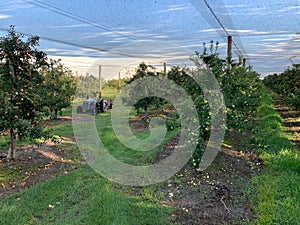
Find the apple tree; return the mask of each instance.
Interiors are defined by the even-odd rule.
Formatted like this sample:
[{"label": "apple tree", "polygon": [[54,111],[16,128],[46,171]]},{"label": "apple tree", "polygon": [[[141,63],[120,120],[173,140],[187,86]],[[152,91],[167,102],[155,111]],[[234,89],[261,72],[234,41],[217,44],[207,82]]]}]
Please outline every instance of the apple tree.
[{"label": "apple tree", "polygon": [[41,73],[44,79],[44,86],[46,90],[43,96],[44,100],[44,104],[48,107],[50,115],[56,120],[58,116],[58,111],[60,111],[64,108],[70,106],[74,96],[76,90],[77,84],[75,77],[72,75],[71,71],[66,68],[59,60],[50,60],[49,66],[46,66],[41,69]]},{"label": "apple tree", "polygon": [[[150,96],[152,97],[147,97],[139,100],[139,101],[134,104],[134,106],[138,111],[143,110],[144,112],[144,118],[147,118],[149,113],[149,109],[153,108],[157,108],[163,105],[164,101],[162,98],[154,97],[156,96]],[[139,64],[138,68],[136,70],[135,74],[125,83],[130,84],[136,80],[141,79],[145,77],[158,77],[162,76],[162,74],[155,72],[155,67],[151,66],[153,65],[148,65],[143,62],[144,63]],[[150,89],[149,84],[148,84],[143,91],[148,92],[148,89]],[[129,94],[134,96],[137,94],[139,94],[133,91]],[[141,91],[138,88],[138,92]]]},{"label": "apple tree", "polygon": [[30,136],[30,134],[39,134],[40,132],[36,130],[40,128],[39,121],[42,115],[44,106],[42,95],[44,91],[43,84],[43,78],[39,71],[39,69],[47,64],[47,57],[45,53],[37,49],[39,38],[37,37],[30,37],[25,39],[23,35],[16,32],[13,26],[11,26],[6,36],[0,38],[0,132],[9,134],[10,139],[9,150],[7,156],[8,159],[14,159],[16,150],[17,136]]}]

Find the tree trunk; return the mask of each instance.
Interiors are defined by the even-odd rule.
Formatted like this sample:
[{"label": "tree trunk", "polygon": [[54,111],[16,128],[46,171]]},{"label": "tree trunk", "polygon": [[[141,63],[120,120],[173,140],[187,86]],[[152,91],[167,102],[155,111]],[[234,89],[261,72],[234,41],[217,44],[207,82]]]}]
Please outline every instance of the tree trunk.
[{"label": "tree trunk", "polygon": [[8,161],[9,160],[14,160],[15,158],[16,149],[17,143],[17,129],[10,128],[10,144],[7,156]]},{"label": "tree trunk", "polygon": [[16,75],[15,74],[14,65],[12,57],[8,57],[9,66],[12,77],[13,82],[15,85],[16,81]]},{"label": "tree trunk", "polygon": [[149,105],[145,106],[145,110],[144,117],[142,117],[146,119],[149,115],[148,106]]},{"label": "tree trunk", "polygon": [[[10,128],[10,144],[8,152],[7,157],[8,160],[12,160],[15,159],[15,155],[17,142],[17,129]],[[12,56],[8,56],[9,67],[12,77],[12,81],[14,85],[16,82],[16,76],[14,68],[14,63],[13,58]]]},{"label": "tree trunk", "polygon": [[58,117],[58,110],[56,108],[54,111],[54,119],[57,119]]}]

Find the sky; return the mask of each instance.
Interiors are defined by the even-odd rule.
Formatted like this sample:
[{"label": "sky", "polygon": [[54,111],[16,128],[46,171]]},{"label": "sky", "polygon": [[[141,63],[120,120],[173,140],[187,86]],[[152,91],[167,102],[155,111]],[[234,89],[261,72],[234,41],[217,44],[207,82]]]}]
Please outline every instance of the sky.
[{"label": "sky", "polygon": [[59,59],[75,73],[85,75],[86,73],[97,75],[100,64],[102,69],[102,75],[105,79],[114,78],[119,71],[124,76],[133,72],[136,65],[142,61],[154,64],[159,71],[165,61],[170,66],[188,63],[188,57],[196,51],[203,52],[203,42],[210,44],[211,40],[220,42],[218,51],[222,57],[226,57],[227,36],[231,35],[233,39],[233,58],[237,60],[240,54],[247,59],[247,65],[251,65],[262,77],[269,74],[282,72],[294,63],[300,63],[300,0],[178,0],[39,0],[0,0],[0,36],[4,36],[8,27],[13,24],[18,32],[41,37],[39,49],[45,51],[51,59]]}]

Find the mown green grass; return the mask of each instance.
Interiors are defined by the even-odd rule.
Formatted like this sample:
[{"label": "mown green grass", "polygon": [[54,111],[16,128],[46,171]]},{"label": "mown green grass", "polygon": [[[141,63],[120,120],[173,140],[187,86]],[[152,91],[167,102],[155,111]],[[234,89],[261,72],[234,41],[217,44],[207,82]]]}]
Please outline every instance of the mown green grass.
[{"label": "mown green grass", "polygon": [[[78,169],[65,174],[37,185],[22,192],[11,196],[5,199],[0,202],[0,225],[4,225],[51,224],[67,225],[72,224],[97,224],[101,225],[112,224],[119,225],[162,224],[160,225],[170,224],[169,220],[174,209],[163,206],[159,201],[163,193],[154,191],[155,188],[151,186],[143,187],[141,191],[135,195],[131,195],[130,187],[122,187],[118,189],[115,184],[102,177],[91,169],[88,165],[80,165]],[[129,149],[117,140],[117,137],[114,135],[110,119],[110,111],[106,113],[96,115],[97,130],[101,139],[112,155],[121,160],[128,163],[138,162],[140,164],[144,164],[151,163],[162,146],[158,147],[151,151],[147,152],[134,151]],[[71,123],[52,127],[53,135],[69,138],[73,137],[73,129]],[[167,133],[164,143],[168,142],[178,134],[178,130]],[[149,132],[135,132],[136,136],[143,139],[149,136]],[[65,115],[71,112],[66,110]]]},{"label": "mown green grass", "polygon": [[151,224],[164,225],[169,223],[168,219],[172,210],[170,208],[162,207],[155,198],[148,199],[140,196],[131,196],[122,192],[112,188],[112,184],[97,174],[87,166],[82,166],[81,168],[35,186],[21,193],[10,197],[0,202],[0,224],[6,225],[33,224],[61,224],[102,224],[130,225]]},{"label": "mown green grass", "polygon": [[[0,202],[0,224],[95,224],[126,224],[130,225],[135,224],[169,224],[168,220],[172,211],[171,208],[162,207],[157,198],[153,193],[153,189],[148,187],[143,188],[142,194],[137,196],[131,196],[124,191],[119,191],[113,188],[113,184],[94,172],[89,166],[81,166],[79,169],[35,186],[21,193],[12,196]],[[147,162],[151,161],[156,154],[158,150],[144,155],[136,151],[130,152],[127,148],[117,141],[112,132],[109,113],[97,115],[97,119],[102,121],[98,128],[102,135],[100,135],[104,143],[109,144],[111,151],[115,150],[115,156],[127,162],[136,161]],[[60,137],[72,137],[73,133],[72,126],[68,125],[53,126],[53,132]],[[173,137],[176,132],[173,132],[166,137],[166,141]],[[146,133],[135,134],[140,137],[147,137]]]},{"label": "mown green grass", "polygon": [[[63,124],[65,125],[60,125],[49,128],[51,129],[51,131],[50,133],[55,137],[61,137],[72,138],[74,134],[73,135],[73,131],[72,124]],[[9,146],[9,137],[7,136],[4,136],[0,137],[0,151],[6,152],[8,150]],[[20,146],[27,145],[31,143],[30,139],[28,138],[19,138],[17,141],[17,145]]]},{"label": "mown green grass", "polygon": [[51,132],[53,135],[62,137],[71,138],[74,136],[72,124],[65,124],[61,125],[55,126],[51,128]]},{"label": "mown green grass", "polygon": [[0,151],[3,151],[8,150],[9,146],[9,137],[7,136],[5,137],[0,137]]},{"label": "mown green grass", "polygon": [[[66,125],[64,125],[56,126],[51,128],[52,132],[51,133],[56,136],[67,137],[69,138],[73,136],[73,132],[72,125],[70,124]],[[4,152],[8,150],[9,146],[9,136],[0,136],[0,151],[2,151]],[[21,146],[30,144],[31,142],[29,138],[18,138],[17,143],[18,146]],[[60,116],[71,116],[72,112],[72,108],[70,107],[63,109]]]},{"label": "mown green grass", "polygon": [[[0,151],[4,152],[8,151],[9,147],[9,136],[0,136]],[[26,138],[22,139],[18,139],[17,141],[17,144],[18,146],[27,145],[31,143],[32,142],[28,139],[30,138]]]},{"label": "mown green grass", "polygon": [[110,98],[114,99],[118,93],[119,93],[117,89],[109,87],[104,87],[102,91],[102,93],[101,93],[103,98]]},{"label": "mown green grass", "polygon": [[257,197],[252,201],[257,217],[255,224],[277,224],[300,225],[300,158],[299,153],[288,140],[288,137],[282,124],[282,120],[275,110],[270,96],[266,91],[263,99],[263,103],[258,110],[257,117],[257,126],[255,130],[255,144],[260,155],[266,166],[265,171],[253,178],[252,183],[252,195]]},{"label": "mown green grass", "polygon": [[[115,134],[111,123],[110,116],[110,112],[106,113],[97,115],[96,123],[97,127],[97,131],[101,140],[107,149],[113,156],[122,161],[126,163],[137,165],[143,165],[151,163],[159,151],[161,151],[163,147],[163,144],[165,144],[169,141],[177,136],[180,130],[176,129],[167,132],[166,136],[161,144],[153,149],[149,151],[139,151],[130,149],[120,142]],[[145,140],[149,136],[150,132],[146,131],[141,131],[137,132],[132,132],[137,138]]]}]

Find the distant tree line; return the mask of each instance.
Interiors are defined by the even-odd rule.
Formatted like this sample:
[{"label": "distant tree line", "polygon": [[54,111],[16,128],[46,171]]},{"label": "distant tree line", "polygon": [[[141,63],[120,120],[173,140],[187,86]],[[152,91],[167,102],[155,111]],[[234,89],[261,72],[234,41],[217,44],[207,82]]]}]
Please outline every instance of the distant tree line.
[{"label": "distant tree line", "polygon": [[291,105],[298,109],[300,109],[300,64],[293,64],[293,67],[288,69],[283,72],[279,74],[273,74],[268,76],[264,78],[263,83],[269,88],[281,96],[281,97],[286,103]]}]

